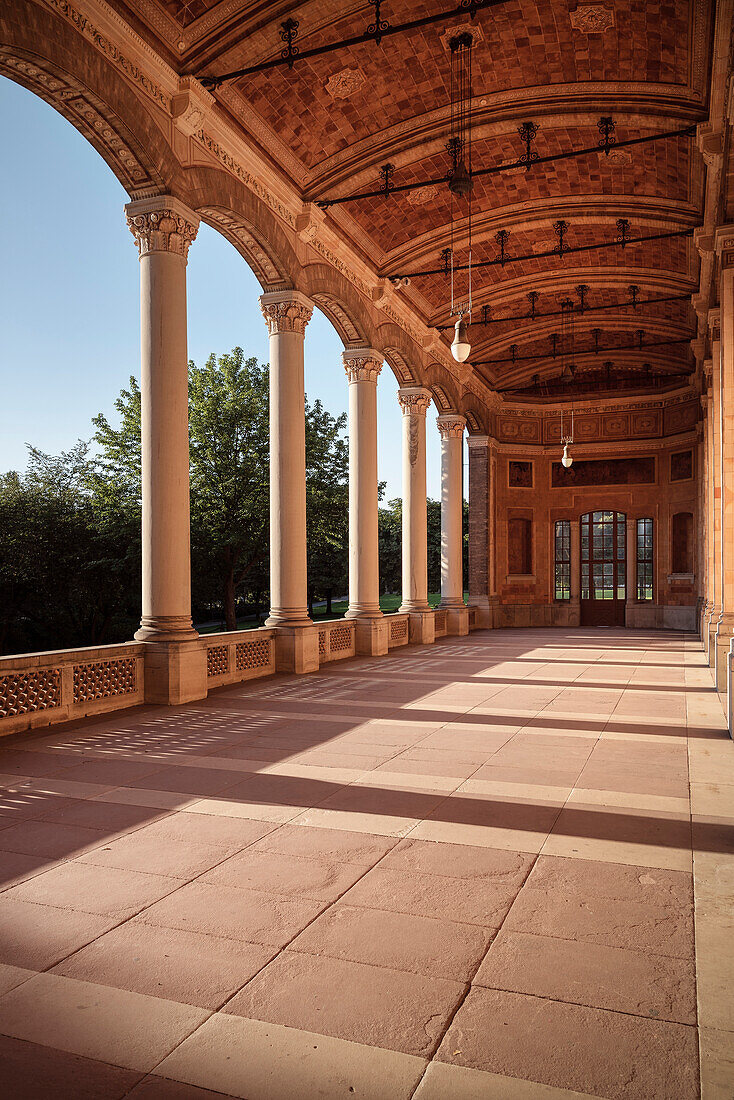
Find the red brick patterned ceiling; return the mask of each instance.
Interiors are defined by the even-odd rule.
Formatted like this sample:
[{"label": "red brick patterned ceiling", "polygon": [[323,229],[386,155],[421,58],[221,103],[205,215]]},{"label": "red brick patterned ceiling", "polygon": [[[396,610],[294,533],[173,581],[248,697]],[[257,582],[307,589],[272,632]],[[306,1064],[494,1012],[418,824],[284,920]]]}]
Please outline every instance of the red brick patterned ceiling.
[{"label": "red brick patterned ceiling", "polygon": [[[216,94],[285,168],[307,199],[342,196],[379,185],[380,167],[388,160],[395,165],[394,185],[446,175],[450,68],[449,33],[464,25],[474,27],[473,68],[474,170],[514,160],[524,151],[516,127],[530,119],[541,128],[534,147],[541,157],[599,143],[597,121],[602,114],[614,116],[618,141],[679,128],[704,119],[714,3],[709,0],[508,0],[469,19],[466,15],[383,39],[242,78]],[[614,152],[610,159],[600,153],[476,179],[473,196],[474,263],[497,257],[496,230],[509,229],[508,254],[531,253],[534,258],[475,271],[474,300],[509,312],[527,309],[527,291],[540,289],[545,309],[554,307],[577,281],[591,284],[590,301],[619,301],[633,281],[644,297],[694,290],[699,258],[689,239],[671,240],[551,258],[534,257],[540,247],[554,247],[553,221],[568,221],[568,246],[613,239],[617,217],[627,217],[633,236],[689,228],[701,221],[704,167],[691,135]],[[288,16],[299,21],[297,45],[304,50],[360,33],[374,18],[374,8],[363,0],[314,0],[310,2],[245,0],[238,10],[227,0],[127,0],[143,18],[155,3],[187,31],[186,71],[209,77],[277,57],[281,51],[280,26]],[[448,244],[452,201],[445,184],[423,193],[365,200],[335,207],[327,215],[390,276],[440,266],[440,251]],[[432,324],[450,321],[448,279],[442,276],[415,276],[403,292]],[[382,17],[394,23],[446,10],[455,0],[382,1]],[[685,303],[641,308],[639,315],[677,335],[695,320]],[[495,325],[478,341],[486,359],[505,334]],[[462,247],[461,214],[454,200],[456,242]],[[522,325],[518,340],[532,342],[532,329]]]}]

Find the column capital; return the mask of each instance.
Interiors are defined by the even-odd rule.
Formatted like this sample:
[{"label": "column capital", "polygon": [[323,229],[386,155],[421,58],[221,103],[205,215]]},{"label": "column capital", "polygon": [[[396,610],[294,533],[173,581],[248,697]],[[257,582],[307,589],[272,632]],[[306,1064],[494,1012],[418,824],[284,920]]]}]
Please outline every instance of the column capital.
[{"label": "column capital", "polygon": [[489,446],[490,438],[488,435],[482,434],[469,434],[467,444],[469,448],[478,448],[482,447],[486,448]]},{"label": "column capital", "polygon": [[141,257],[153,252],[169,252],[187,259],[189,247],[196,237],[200,220],[197,214],[179,200],[172,196],[163,195],[136,201],[126,204],[125,211],[128,226],[136,242]]},{"label": "column capital", "polygon": [[267,292],[260,297],[260,305],[270,336],[287,332],[295,332],[305,336],[305,330],[313,311],[313,304],[305,295],[295,290]]},{"label": "column capital", "polygon": [[371,382],[376,383],[382,369],[383,359],[382,355],[373,348],[351,348],[345,350],[342,355],[342,359],[349,383],[364,382]]},{"label": "column capital", "polygon": [[453,437],[462,437],[466,426],[466,421],[464,417],[454,414],[443,414],[437,417],[436,422],[440,434],[443,439],[447,439]]},{"label": "column capital", "polygon": [[398,400],[404,415],[414,415],[425,416],[432,399],[432,395],[430,391],[422,387],[401,387],[398,391]]}]

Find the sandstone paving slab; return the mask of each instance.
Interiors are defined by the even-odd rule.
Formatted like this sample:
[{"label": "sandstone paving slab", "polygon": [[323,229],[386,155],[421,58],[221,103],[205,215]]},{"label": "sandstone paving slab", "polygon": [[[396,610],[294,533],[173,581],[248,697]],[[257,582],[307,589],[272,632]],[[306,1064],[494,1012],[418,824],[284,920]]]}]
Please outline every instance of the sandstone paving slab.
[{"label": "sandstone paving slab", "polygon": [[318,859],[261,851],[248,850],[232,856],[201,876],[201,881],[218,885],[264,890],[288,896],[298,895],[324,902],[333,901],[351,887],[364,872],[363,868],[356,865],[342,864]]},{"label": "sandstone paving slab", "polygon": [[115,928],[57,965],[52,972],[73,978],[210,1009],[217,1009],[273,958],[277,949],[178,929],[156,927],[134,918]]},{"label": "sandstone paving slab", "polygon": [[559,815],[542,850],[543,854],[682,871],[690,871],[692,866],[691,837],[691,825],[689,815],[661,810],[652,812],[613,807],[587,806],[582,801],[565,806]]},{"label": "sandstone paving slab", "polygon": [[79,981],[56,974],[42,973],[0,997],[0,1033],[124,1068],[148,1072],[209,1016],[207,1010],[93,983]]},{"label": "sandstone paving slab", "polygon": [[504,927],[509,930],[557,937],[657,953],[685,959],[693,956],[693,911],[692,876],[685,872],[645,868],[587,860],[540,856],[512,908]]},{"label": "sandstone paving slab", "polygon": [[520,1077],[553,1086],[617,1100],[696,1100],[698,1096],[698,1057],[696,1029],[682,1024],[648,1019],[503,991],[473,987],[456,1014],[439,1048],[437,1060],[512,1077]]},{"label": "sandstone paving slab", "polygon": [[4,963],[0,963],[0,996],[31,978],[37,974],[35,970],[9,965]]},{"label": "sandstone paving slab", "polygon": [[366,832],[350,832],[343,830],[331,830],[327,828],[311,828],[301,825],[286,824],[251,845],[254,851],[262,850],[289,856],[333,860],[362,867],[369,867],[375,864],[395,846],[395,839],[371,834]]},{"label": "sandstone paving slab", "polygon": [[532,857],[524,853],[489,849],[464,845],[440,844],[418,840],[408,837],[398,842],[381,862],[381,869],[393,871],[435,875],[456,879],[480,880],[484,891],[490,891],[494,886],[514,896],[529,872],[533,862]]},{"label": "sandstone paving slab", "polygon": [[0,963],[41,971],[53,965],[71,953],[95,939],[111,928],[117,922],[111,918],[79,911],[54,909],[48,906],[29,903],[11,898],[6,894],[0,898]]},{"label": "sandstone paving slab", "polygon": [[521,884],[521,878],[461,878],[436,875],[379,866],[370,871],[342,897],[345,903],[354,906],[413,914],[493,929],[499,927],[516,896]]},{"label": "sandstone paving slab", "polygon": [[493,942],[474,979],[473,984],[646,1017],[696,1025],[695,967],[692,959],[676,959],[662,955],[552,937],[532,935],[501,930]]},{"label": "sandstone paving slab", "polygon": [[136,832],[103,844],[79,857],[78,862],[88,863],[97,866],[166,876],[187,881],[201,874],[226,858],[226,854],[221,847],[183,840],[174,843],[162,844],[159,839]]},{"label": "sandstone paving slab", "polygon": [[[318,1097],[322,1100],[344,1100],[353,1095],[363,1100],[386,1100],[385,1085],[389,1081],[389,1100],[409,1100],[426,1066],[425,1059],[285,1026],[220,1013],[211,1017],[156,1068],[158,1074],[196,1085],[204,1085],[243,1100],[284,1100],[291,1097]],[[186,1095],[172,1093],[171,1100]]]},{"label": "sandstone paving slab", "polygon": [[589,1100],[590,1093],[556,1088],[540,1083],[449,1064],[433,1060],[428,1066],[419,1086],[414,1095],[414,1100],[491,1100],[559,1100]]},{"label": "sandstone paving slab", "polygon": [[141,920],[158,926],[176,928],[282,948],[323,910],[324,904],[301,896],[289,897],[263,891],[216,885],[196,881],[183,886],[172,895],[152,905],[140,914]]},{"label": "sandstone paving slab", "polygon": [[0,831],[0,850],[48,858],[70,858],[99,845],[104,838],[104,830],[94,829],[43,821],[27,820]]},{"label": "sandstone paving slab", "polygon": [[734,1090],[734,1033],[702,1026],[699,1031],[700,1050],[701,1100],[729,1100]]},{"label": "sandstone paving slab", "polygon": [[123,1068],[40,1044],[0,1035],[0,1064],[2,1068],[3,1093],[14,1100],[47,1100],[50,1096],[63,1100],[72,1097],[76,1100],[123,1100],[142,1077],[139,1071]]},{"label": "sandstone paving slab", "polygon": [[210,815],[193,815],[186,813],[172,813],[144,826],[140,831],[140,835],[162,844],[195,842],[218,848],[226,854],[232,854],[260,840],[273,832],[277,828],[276,824],[242,818],[232,818]]},{"label": "sandstone paving slab", "polygon": [[370,964],[391,969],[466,982],[470,981],[486,951],[491,938],[491,932],[479,927],[415,915],[354,907],[339,903],[330,908],[303,931],[287,949]]},{"label": "sandstone paving slab", "polygon": [[172,877],[140,872],[127,869],[102,867],[80,861],[71,861],[58,864],[6,892],[2,900],[15,900],[63,909],[96,914],[124,920],[180,887],[180,881]]},{"label": "sandstone paving slab", "polygon": [[465,983],[400,971],[345,960],[290,951],[281,954],[225,1006],[225,1013],[252,1018],[422,1057],[429,1057],[437,1047],[445,1027],[466,991]]}]

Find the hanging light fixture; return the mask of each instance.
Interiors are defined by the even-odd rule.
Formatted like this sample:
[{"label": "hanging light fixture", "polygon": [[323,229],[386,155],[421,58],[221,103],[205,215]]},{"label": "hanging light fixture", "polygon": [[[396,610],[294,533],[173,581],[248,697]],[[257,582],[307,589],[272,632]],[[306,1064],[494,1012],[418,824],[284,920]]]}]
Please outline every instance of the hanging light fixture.
[{"label": "hanging light fixture", "polygon": [[[561,301],[561,376],[563,377],[566,367],[566,360],[571,358],[573,354],[573,312],[574,304],[572,300],[568,298]],[[560,439],[563,446],[563,451],[561,462],[565,469],[569,469],[572,465],[573,459],[569,451],[569,446],[573,443],[574,429],[574,415],[573,404],[571,404],[570,429],[570,435],[564,435],[563,408],[561,403]],[[573,372],[569,363],[569,371],[573,377]]]},{"label": "hanging light fixture", "polygon": [[[451,347],[452,355],[458,363],[466,362],[471,350],[468,334],[468,325],[472,310],[472,283],[471,276],[472,254],[472,214],[471,197],[473,185],[471,170],[470,108],[472,91],[471,58],[473,36],[466,31],[451,38],[449,44],[451,55],[451,120],[450,137],[447,147],[451,160],[448,183],[451,194],[451,236],[450,247],[451,313],[458,316],[455,325],[455,332]],[[454,226],[455,202],[466,202],[468,231],[468,274],[467,297],[459,303],[455,297],[454,262]]]}]

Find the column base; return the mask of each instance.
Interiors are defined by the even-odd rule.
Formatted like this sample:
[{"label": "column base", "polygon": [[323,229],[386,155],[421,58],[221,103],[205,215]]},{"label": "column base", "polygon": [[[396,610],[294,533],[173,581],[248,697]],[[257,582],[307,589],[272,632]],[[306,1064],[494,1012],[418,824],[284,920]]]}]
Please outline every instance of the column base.
[{"label": "column base", "polygon": [[[318,628],[309,620],[308,624],[297,626],[274,625],[275,635],[275,672],[307,673],[319,670],[319,643]],[[271,626],[269,621],[265,624]]]},{"label": "column base", "polygon": [[207,659],[206,648],[197,637],[195,640],[184,642],[146,642],[144,656],[144,699],[149,703],[175,705],[205,698],[207,694]]},{"label": "column base", "polygon": [[389,635],[390,623],[383,617],[363,617],[353,616],[351,620],[355,626],[355,635],[356,655],[361,656],[381,656],[388,654],[389,644]]},{"label": "column base", "polygon": [[713,613],[709,625],[707,645],[708,664],[710,668],[715,668],[715,653],[716,635],[720,617],[718,613]]},{"label": "column base", "polygon": [[401,613],[407,613],[409,618],[409,643],[422,645],[435,643],[435,624],[434,611],[430,609],[426,611],[401,610]]},{"label": "column base", "polygon": [[456,636],[464,636],[469,634],[469,612],[468,607],[464,605],[458,606],[454,605],[444,606],[440,604],[438,609],[446,611],[447,635]]},{"label": "column base", "polygon": [[145,617],[141,618],[141,625],[134,635],[135,641],[142,642],[178,643],[193,641],[199,638],[199,633],[193,628],[191,617],[157,616]]},{"label": "column base", "polygon": [[728,617],[719,623],[716,630],[714,641],[714,673],[716,689],[721,694],[726,694],[728,686],[729,658],[730,647],[734,633],[734,622]]}]

